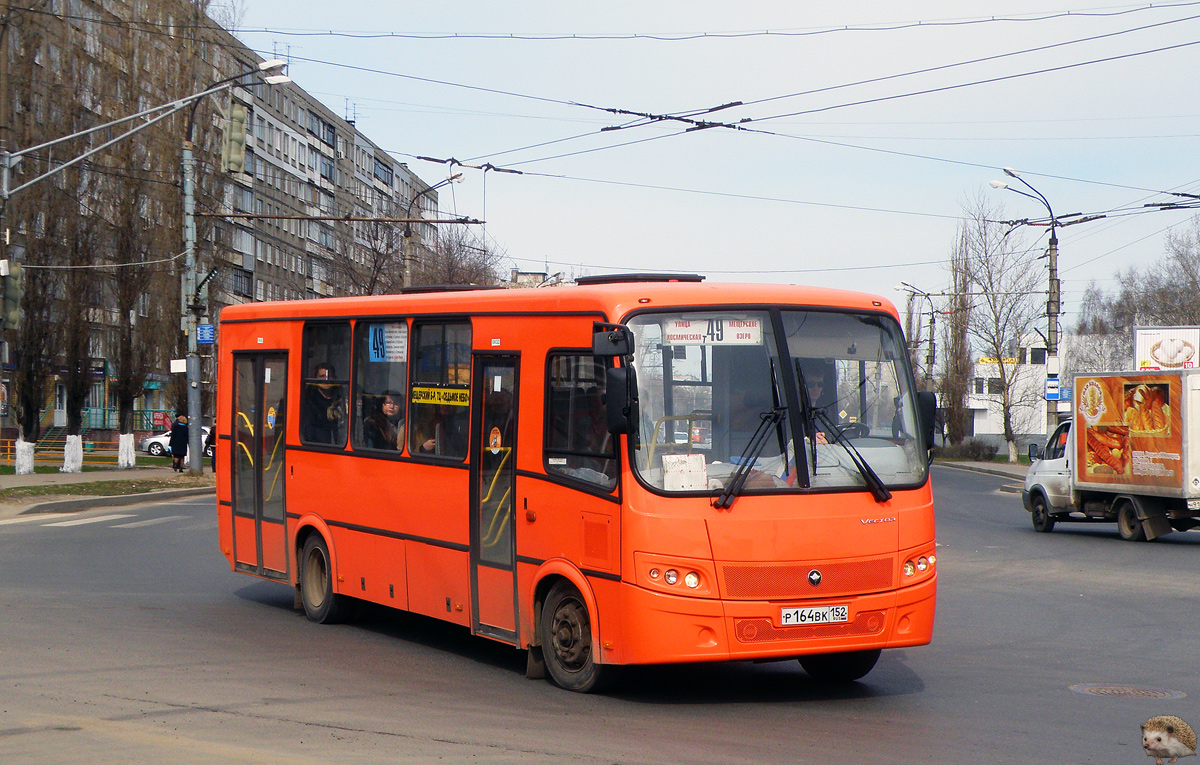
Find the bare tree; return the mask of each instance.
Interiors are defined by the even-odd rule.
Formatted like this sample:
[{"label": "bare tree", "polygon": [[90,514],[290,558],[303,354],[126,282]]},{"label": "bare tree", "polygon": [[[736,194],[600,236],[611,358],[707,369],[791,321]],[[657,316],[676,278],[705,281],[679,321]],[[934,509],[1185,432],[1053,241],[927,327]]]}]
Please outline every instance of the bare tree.
[{"label": "bare tree", "polygon": [[969,294],[971,290],[970,262],[966,224],[959,228],[959,235],[950,258],[951,284],[942,339],[944,371],[939,384],[939,396],[948,439],[952,445],[960,445],[966,438],[970,416],[967,406],[972,366],[969,330],[972,303]]},{"label": "bare tree", "polygon": [[[19,329],[6,328],[14,367],[12,405],[17,422],[16,473],[23,474],[34,472],[34,446],[41,432],[41,415],[47,398],[59,336],[55,325],[60,272],[45,268],[56,263],[69,232],[67,224],[72,213],[55,181],[36,184],[9,200],[4,209],[9,227],[16,235],[7,252],[10,258],[26,266],[22,304],[23,317]],[[45,140],[46,135],[62,135],[71,133],[71,115],[62,106],[67,87],[48,65],[60,65],[48,40],[46,24],[62,23],[50,15],[23,14],[11,6],[3,15],[4,69],[3,75],[5,110],[11,105],[10,118],[4,126],[6,139],[14,146],[32,146]],[[55,168],[61,155],[50,152],[29,156],[14,170],[11,186]],[[40,9],[44,2],[26,3],[25,8]]]},{"label": "bare tree", "polygon": [[1063,373],[1064,378],[1080,373],[1119,370],[1131,368],[1133,355],[1132,338],[1132,324],[1126,322],[1132,317],[1119,305],[1117,300],[1108,298],[1094,281],[1088,287],[1081,302],[1079,317],[1072,335],[1064,339],[1065,347]]},{"label": "bare tree", "polygon": [[506,254],[488,244],[487,240],[462,226],[442,226],[439,231],[438,237],[431,247],[417,247],[416,262],[412,264],[412,285],[465,284],[491,285],[499,284],[503,277]]},{"label": "bare tree", "polygon": [[57,308],[59,332],[62,338],[62,350],[60,379],[64,389],[66,413],[66,441],[64,449],[62,472],[80,472],[82,468],[82,443],[83,411],[93,383],[90,348],[93,331],[93,313],[97,306],[96,272],[90,267],[96,264],[96,255],[99,249],[101,220],[96,211],[87,207],[87,200],[97,197],[91,185],[96,176],[85,171],[77,173],[72,171],[67,174],[69,180],[78,179],[79,198],[74,205],[63,205],[76,214],[67,217],[68,235],[58,262],[68,267],[61,277],[62,290]]},{"label": "bare tree", "polygon": [[1032,365],[1022,364],[1014,355],[1036,320],[1040,309],[1036,297],[1042,274],[1036,256],[1031,256],[1014,231],[997,222],[1003,215],[1002,207],[980,193],[964,207],[963,243],[967,257],[967,272],[975,295],[968,325],[968,332],[982,355],[993,359],[1000,382],[1000,390],[994,404],[1000,415],[1010,463],[1017,461],[1017,435],[1022,432],[1030,432],[1042,403],[1041,390],[1032,382],[1037,371]]},{"label": "bare tree", "polygon": [[[339,288],[349,294],[370,295],[398,293],[403,285],[403,261],[404,225],[383,220],[355,221],[339,221],[335,227],[336,255],[329,264],[331,274]],[[359,208],[348,214],[357,217],[397,218],[406,216],[406,209],[392,200],[381,197],[371,210]]]}]

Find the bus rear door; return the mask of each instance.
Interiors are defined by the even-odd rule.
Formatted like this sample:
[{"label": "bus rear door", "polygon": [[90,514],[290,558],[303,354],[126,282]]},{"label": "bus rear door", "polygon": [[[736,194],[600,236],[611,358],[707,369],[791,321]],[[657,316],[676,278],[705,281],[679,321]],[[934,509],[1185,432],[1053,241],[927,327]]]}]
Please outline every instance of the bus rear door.
[{"label": "bus rear door", "polygon": [[233,469],[233,540],[235,567],[239,570],[269,578],[288,580],[288,566],[285,497],[285,435],[287,384],[287,356],[283,353],[265,354],[235,354],[234,365],[232,465]]},{"label": "bus rear door", "polygon": [[512,355],[475,354],[472,379],[474,388],[471,399],[473,443],[470,456],[471,474],[471,537],[470,541],[472,620],[473,631],[512,643],[516,642],[517,605],[515,582],[515,480],[518,359]]}]

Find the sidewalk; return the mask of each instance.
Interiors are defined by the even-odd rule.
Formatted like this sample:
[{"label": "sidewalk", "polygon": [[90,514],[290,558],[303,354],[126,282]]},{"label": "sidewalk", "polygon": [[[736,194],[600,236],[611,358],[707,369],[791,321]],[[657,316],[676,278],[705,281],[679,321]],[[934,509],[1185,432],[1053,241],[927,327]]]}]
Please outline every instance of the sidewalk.
[{"label": "sidewalk", "polygon": [[[205,473],[198,478],[173,472],[169,467],[148,467],[125,470],[115,469],[66,474],[57,472],[0,476],[0,490],[21,487],[50,487],[84,483],[97,484],[114,481],[129,482],[147,481],[155,487],[144,492],[112,495],[94,494],[48,494],[34,497],[0,498],[0,518],[33,513],[63,513],[102,507],[120,506],[181,497],[215,493],[215,478],[205,464]],[[179,488],[159,488],[163,482],[180,484]]]},{"label": "sidewalk", "polygon": [[1023,482],[1030,466],[1025,464],[1018,463],[941,461],[934,461],[935,465],[952,469],[967,470],[1006,477],[1010,477]]}]

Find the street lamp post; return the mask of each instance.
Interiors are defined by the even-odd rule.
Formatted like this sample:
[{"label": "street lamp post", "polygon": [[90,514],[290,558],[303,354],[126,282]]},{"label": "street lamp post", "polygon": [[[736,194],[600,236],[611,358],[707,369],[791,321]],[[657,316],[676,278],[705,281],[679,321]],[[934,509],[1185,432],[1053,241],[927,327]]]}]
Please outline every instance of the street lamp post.
[{"label": "street lamp post", "polygon": [[460,182],[463,178],[463,172],[458,172],[450,175],[445,179],[414,194],[406,209],[406,222],[403,236],[402,255],[403,260],[402,269],[402,287],[411,287],[410,269],[414,260],[412,238],[412,225],[411,221],[414,206],[421,197],[437,189],[452,183]]},{"label": "street lamp post", "polygon": [[[198,351],[197,332],[198,319],[207,306],[201,298],[197,280],[196,266],[195,181],[194,133],[196,113],[201,97],[192,101],[182,149],[184,266],[181,276],[181,329],[187,336],[186,370],[187,408],[189,427],[189,474],[200,475],[203,471],[202,419],[200,359]],[[290,78],[285,74],[286,62],[275,59],[262,62],[256,68],[245,71],[211,84],[201,95],[209,95],[224,91],[248,74],[261,74],[266,85],[274,85],[289,82]]]},{"label": "street lamp post", "polygon": [[906,282],[902,282],[893,289],[900,291],[905,291],[915,296],[923,296],[929,305],[930,331],[926,364],[926,379],[933,381],[936,358],[936,313],[931,294]]},{"label": "street lamp post", "polygon": [[[1047,306],[1046,310],[1048,325],[1046,341],[1046,379],[1057,381],[1059,373],[1058,346],[1059,335],[1060,287],[1058,276],[1058,242],[1056,230],[1061,224],[1045,196],[1021,177],[1014,169],[1006,167],[1003,170],[1006,175],[1018,181],[1032,192],[1032,194],[1011,187],[1007,182],[996,180],[989,182],[993,188],[1008,190],[1039,202],[1045,207],[1048,213],[1050,233],[1048,246],[1049,278]],[[1047,399],[1046,424],[1046,434],[1052,433],[1057,425],[1057,400]]]}]

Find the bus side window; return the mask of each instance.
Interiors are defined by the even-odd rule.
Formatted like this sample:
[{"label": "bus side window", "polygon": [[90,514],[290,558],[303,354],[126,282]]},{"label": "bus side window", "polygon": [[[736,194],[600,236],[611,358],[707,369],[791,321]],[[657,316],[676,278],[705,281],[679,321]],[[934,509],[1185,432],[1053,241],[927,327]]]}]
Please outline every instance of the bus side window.
[{"label": "bus side window", "polygon": [[408,448],[411,453],[464,460],[467,454],[470,413],[471,325],[465,322],[429,322],[413,324],[413,356],[409,394]]},{"label": "bus side window", "polygon": [[305,326],[303,344],[300,437],[301,443],[345,447],[348,419],[347,405],[350,367],[350,328],[347,322],[331,323],[310,323]]},{"label": "bus side window", "polygon": [[605,364],[590,354],[582,355],[553,354],[548,359],[547,387],[545,410],[546,422],[544,450],[546,472],[588,482],[610,491],[617,485],[617,463],[614,436],[608,432],[605,405]]},{"label": "bus side window", "polygon": [[408,327],[404,320],[385,321],[359,321],[355,327],[355,378],[352,438],[355,449],[399,450],[403,447],[406,418],[408,350]]}]

